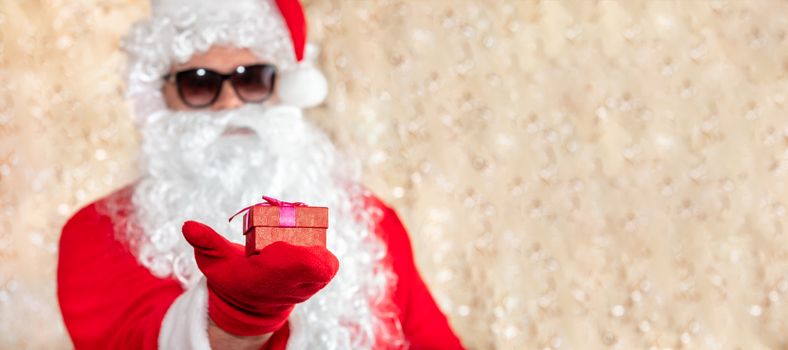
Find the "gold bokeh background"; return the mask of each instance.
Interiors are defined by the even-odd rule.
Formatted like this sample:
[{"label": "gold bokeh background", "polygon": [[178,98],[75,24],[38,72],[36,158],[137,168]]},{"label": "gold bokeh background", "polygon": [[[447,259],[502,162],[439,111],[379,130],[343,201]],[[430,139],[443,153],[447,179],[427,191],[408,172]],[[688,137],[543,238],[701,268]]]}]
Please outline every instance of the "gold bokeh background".
[{"label": "gold bokeh background", "polygon": [[[308,113],[341,145],[366,162],[366,184],[397,209],[411,231],[417,262],[430,288],[467,348],[479,349],[788,349],[788,212],[788,120],[786,113],[788,89],[788,3],[779,0],[739,1],[504,1],[488,0],[368,1],[306,0],[312,39],[321,46],[320,62],[332,85],[328,103]],[[70,348],[54,298],[58,229],[76,209],[132,180],[138,138],[122,95],[124,57],[117,46],[131,22],[147,15],[148,5],[144,0],[0,0],[0,348]]]}]

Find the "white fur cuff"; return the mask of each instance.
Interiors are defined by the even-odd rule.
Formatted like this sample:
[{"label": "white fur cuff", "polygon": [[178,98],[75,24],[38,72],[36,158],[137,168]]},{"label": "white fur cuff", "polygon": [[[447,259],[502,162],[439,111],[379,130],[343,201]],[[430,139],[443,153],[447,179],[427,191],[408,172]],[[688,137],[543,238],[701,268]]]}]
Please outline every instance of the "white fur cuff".
[{"label": "white fur cuff", "polygon": [[210,350],[210,342],[208,337],[207,288],[206,280],[202,278],[194,287],[186,291],[175,300],[168,310],[162,322],[158,340],[159,349],[172,350],[181,349]]}]

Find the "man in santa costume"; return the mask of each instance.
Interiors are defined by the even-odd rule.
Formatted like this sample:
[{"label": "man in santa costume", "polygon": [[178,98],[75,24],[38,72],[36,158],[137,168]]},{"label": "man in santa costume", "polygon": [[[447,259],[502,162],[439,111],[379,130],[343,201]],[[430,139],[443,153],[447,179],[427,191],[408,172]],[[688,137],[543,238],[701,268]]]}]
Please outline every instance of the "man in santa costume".
[{"label": "man in santa costume", "polygon": [[[312,63],[315,54],[307,44],[303,10],[298,0],[154,0],[151,18],[135,25],[123,42],[130,59],[127,91],[142,137],[139,181],[81,209],[63,226],[58,267],[58,296],[64,322],[77,349],[393,349],[458,349],[462,346],[434,301],[416,269],[408,235],[394,212],[361,188],[358,164],[341,156],[323,132],[301,116],[301,109],[320,104],[326,95],[326,81]],[[230,223],[227,218],[245,205],[256,203],[262,195],[330,207],[326,247],[275,242],[249,258],[245,257],[240,222]]]}]

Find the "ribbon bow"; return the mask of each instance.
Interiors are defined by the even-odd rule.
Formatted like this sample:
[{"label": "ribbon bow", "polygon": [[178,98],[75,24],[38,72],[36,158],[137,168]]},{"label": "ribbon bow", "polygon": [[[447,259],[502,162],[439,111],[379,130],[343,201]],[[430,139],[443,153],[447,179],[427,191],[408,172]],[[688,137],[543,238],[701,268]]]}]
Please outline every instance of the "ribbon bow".
[{"label": "ribbon bow", "polygon": [[[280,207],[280,226],[287,227],[295,227],[295,208],[307,206],[305,203],[299,202],[287,202],[266,196],[261,197],[266,201],[248,206],[242,209],[227,220],[230,222],[237,216],[242,213],[247,212],[252,208],[256,206],[273,206]],[[245,221],[244,231],[246,231],[247,222]]]}]

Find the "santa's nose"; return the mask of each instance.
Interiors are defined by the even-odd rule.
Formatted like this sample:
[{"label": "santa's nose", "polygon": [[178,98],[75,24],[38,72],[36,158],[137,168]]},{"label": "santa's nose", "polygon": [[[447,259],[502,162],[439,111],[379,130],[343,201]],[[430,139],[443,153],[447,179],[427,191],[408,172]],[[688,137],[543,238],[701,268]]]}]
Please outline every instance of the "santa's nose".
[{"label": "santa's nose", "polygon": [[240,107],[245,103],[241,100],[228,80],[225,80],[223,84],[220,94],[216,101],[211,105],[211,109],[216,111],[221,110],[232,109]]}]

